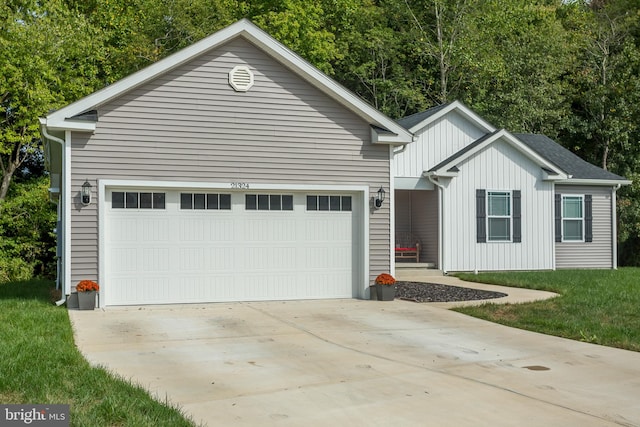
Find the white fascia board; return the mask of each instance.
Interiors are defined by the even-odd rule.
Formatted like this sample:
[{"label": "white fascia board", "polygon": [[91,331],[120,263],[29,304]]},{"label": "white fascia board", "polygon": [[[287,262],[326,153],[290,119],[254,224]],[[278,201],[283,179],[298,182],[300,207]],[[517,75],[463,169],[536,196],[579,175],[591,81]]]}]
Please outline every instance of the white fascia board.
[{"label": "white fascia board", "polygon": [[565,185],[581,185],[604,186],[631,185],[633,181],[629,180],[613,180],[591,179],[576,179],[570,178],[560,184]]},{"label": "white fascia board", "polygon": [[247,19],[243,19],[173,54],[152,64],[147,67],[61,109],[48,116],[49,120],[54,123],[65,122],[70,118],[103,104],[138,86],[187,62],[201,54],[218,46],[238,36],[242,36],[264,50],[308,82],[367,121],[397,134],[400,143],[407,143],[412,141],[412,134],[393,120],[381,113],[276,40]]},{"label": "white fascia board", "polygon": [[413,141],[413,135],[411,140],[405,139],[403,135],[400,135],[371,126],[371,140],[373,144],[386,144],[394,146],[405,145],[412,141]]},{"label": "white fascia board", "polygon": [[413,133],[421,130],[448,114],[452,111],[455,110],[462,115],[483,129],[488,133],[495,132],[496,128],[486,121],[473,111],[460,102],[456,100],[438,112],[419,123],[410,128],[409,131]]},{"label": "white fascia board", "polygon": [[67,130],[85,132],[94,132],[96,128],[96,123],[89,121],[81,121],[65,120],[53,122],[48,119],[45,119],[45,125],[49,131],[65,131]]},{"label": "white fascia board", "polygon": [[550,173],[545,170],[543,170],[543,180],[546,181],[560,181],[565,180],[568,178],[566,174]]},{"label": "white fascia board", "polygon": [[458,176],[459,172],[455,171],[449,171],[444,170],[440,171],[425,171],[423,172],[423,176],[427,178],[431,177],[436,178],[454,178]]}]

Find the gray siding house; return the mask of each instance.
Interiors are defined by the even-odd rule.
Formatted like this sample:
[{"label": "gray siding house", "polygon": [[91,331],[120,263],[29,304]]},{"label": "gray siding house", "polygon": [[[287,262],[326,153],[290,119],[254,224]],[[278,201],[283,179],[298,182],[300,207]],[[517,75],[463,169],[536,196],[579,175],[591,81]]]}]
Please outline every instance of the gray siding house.
[{"label": "gray siding house", "polygon": [[[58,203],[59,281],[68,296],[80,280],[89,279],[100,282],[100,306],[234,301],[327,298],[368,298],[368,287],[379,272],[394,272],[394,236],[398,230],[416,234],[425,242],[422,257],[445,271],[499,269],[548,269],[577,266],[615,267],[615,189],[628,181],[603,171],[579,178],[586,167],[569,152],[569,163],[562,163],[554,141],[511,135],[493,128],[460,103],[442,106],[397,122],[378,112],[248,21],[244,19],[124,79],[40,119],[51,180],[50,197]],[[485,235],[483,244],[476,227]]]}]

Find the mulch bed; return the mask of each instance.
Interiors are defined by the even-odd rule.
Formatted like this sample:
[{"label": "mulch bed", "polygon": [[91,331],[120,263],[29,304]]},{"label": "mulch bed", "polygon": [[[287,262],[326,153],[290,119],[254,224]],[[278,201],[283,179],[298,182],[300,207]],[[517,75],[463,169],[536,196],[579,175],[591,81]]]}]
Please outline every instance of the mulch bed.
[{"label": "mulch bed", "polygon": [[507,296],[507,294],[496,292],[446,285],[429,283],[398,281],[396,284],[396,298],[399,299],[417,302],[442,302],[469,301],[499,298]]}]

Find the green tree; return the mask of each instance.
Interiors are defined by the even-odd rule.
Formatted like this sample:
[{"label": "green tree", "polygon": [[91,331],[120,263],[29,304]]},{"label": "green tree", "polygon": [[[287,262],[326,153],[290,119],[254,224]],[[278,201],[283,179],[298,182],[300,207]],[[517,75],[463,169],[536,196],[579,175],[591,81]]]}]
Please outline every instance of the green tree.
[{"label": "green tree", "polygon": [[553,138],[557,136],[559,127],[566,121],[569,114],[569,103],[565,95],[566,84],[563,77],[571,67],[572,53],[572,40],[558,18],[559,9],[563,6],[560,1],[541,1],[517,0],[506,2],[499,0],[482,0],[473,11],[474,15],[470,24],[471,28],[464,43],[473,48],[466,51],[469,56],[463,73],[466,79],[459,97],[495,125],[506,128],[513,132],[544,133]]},{"label": "green tree", "polygon": [[[434,104],[428,97],[435,82],[432,72],[426,72],[432,68],[424,66],[425,57],[422,53],[424,42],[416,41],[417,32],[409,27],[416,25],[412,20],[407,5],[402,1],[395,0],[384,3],[384,7],[368,2],[361,7],[351,23],[350,32],[340,34],[339,45],[347,47],[349,54],[339,61],[336,66],[336,76],[343,84],[386,114],[397,118],[426,108]],[[426,58],[427,63],[432,58]]]},{"label": "green tree", "polygon": [[629,164],[637,162],[639,152],[634,141],[638,131],[637,123],[640,116],[640,77],[640,59],[637,34],[640,28],[640,3],[625,1],[610,1],[595,4],[577,3],[572,6],[581,14],[578,27],[582,36],[571,81],[574,89],[572,96],[572,122],[566,129],[566,138],[582,156],[604,168],[620,173],[637,169],[637,165]]},{"label": "green tree", "polygon": [[99,51],[99,33],[83,19],[79,18],[60,1],[41,2],[28,0],[15,0],[0,5],[0,172],[2,176],[0,183],[0,204],[6,198],[13,176],[28,156],[36,150],[39,143],[39,130],[38,117],[45,115],[48,110],[76,99],[94,89],[92,76],[96,74],[98,62],[93,56]]}]

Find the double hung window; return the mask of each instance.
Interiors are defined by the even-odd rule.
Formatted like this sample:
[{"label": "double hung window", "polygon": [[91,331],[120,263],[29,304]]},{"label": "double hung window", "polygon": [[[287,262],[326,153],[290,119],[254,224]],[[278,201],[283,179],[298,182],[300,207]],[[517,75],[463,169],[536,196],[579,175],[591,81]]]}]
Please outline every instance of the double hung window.
[{"label": "double hung window", "polygon": [[580,195],[562,195],[562,231],[563,241],[584,241],[584,198]]},{"label": "double hung window", "polygon": [[487,191],[487,241],[511,241],[512,219],[511,192],[507,191]]}]

